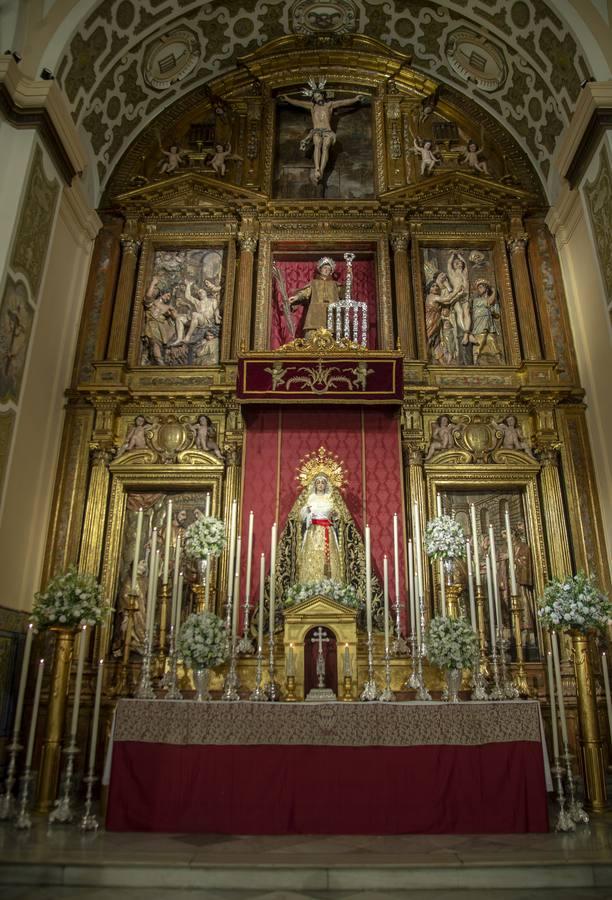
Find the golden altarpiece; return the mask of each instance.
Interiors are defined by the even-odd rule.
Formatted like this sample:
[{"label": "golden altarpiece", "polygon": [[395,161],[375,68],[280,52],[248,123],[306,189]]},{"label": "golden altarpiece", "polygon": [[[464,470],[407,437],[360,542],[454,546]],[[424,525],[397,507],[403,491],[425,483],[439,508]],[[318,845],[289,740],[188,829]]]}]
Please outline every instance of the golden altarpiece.
[{"label": "golden altarpiece", "polygon": [[[507,509],[525,555],[518,614],[506,595],[508,632],[520,653],[530,694],[545,699],[545,637],[540,630],[532,606],[548,577],[582,569],[596,573],[605,587],[609,578],[577,368],[554,243],[544,224],[546,200],[535,172],[515,139],[471,100],[413,71],[409,59],[364,36],[345,36],[339,45],[317,46],[292,37],[275,41],[245,58],[236,70],[187,95],[159,115],[129,147],[109,182],[100,214],[104,222],[94,252],[65,424],[45,566],[44,580],[72,563],[99,576],[115,613],[96,635],[90,658],[108,658],[104,714],[109,722],[116,697],[134,691],[142,656],[125,645],[121,622],[127,543],[136,508],[145,505],[152,525],[169,495],[191,520],[209,496],[212,513],[227,521],[234,499],[247,517],[253,489],[270,498],[270,519],[283,527],[283,500],[302,456],[278,449],[252,463],[256,434],[275,428],[269,446],[313,451],[355,418],[363,493],[375,518],[376,503],[401,514],[402,554],[412,526],[410,511],[415,500],[428,517],[435,513],[437,494],[466,526],[470,504],[476,504],[481,525],[500,527]],[[319,373],[346,362],[346,344],[304,344],[290,298],[311,279],[322,256],[341,270],[347,253],[353,257],[354,297],[367,300],[369,348],[351,350],[356,373],[390,366],[397,380],[386,397],[357,384],[336,394]],[[43,743],[39,807],[48,809],[55,795],[65,706],[50,704]],[[371,416],[394,422],[399,481],[395,498],[365,483],[384,464]],[[277,383],[260,381],[254,399],[238,383],[247,364],[282,380],[285,366],[307,359],[320,369],[295,395]],[[355,697],[367,674],[362,634],[329,603],[330,628],[338,627],[338,650],[349,641]],[[326,605],[324,598],[291,613],[286,638],[299,644]],[[213,601],[221,611],[228,584],[228,559],[221,555],[213,574]],[[564,670],[572,744],[578,732],[575,687],[566,651]],[[406,695],[407,659],[392,660],[392,686]],[[317,92],[329,106],[333,136],[314,119]],[[430,568],[425,574],[428,618],[437,607],[438,586]],[[239,659],[240,680],[249,690],[254,683],[254,659]],[[88,740],[87,695],[81,719],[83,747]],[[284,634],[279,630],[277,656],[282,677]],[[160,611],[160,638],[167,636],[165,600]],[[597,729],[589,729],[597,754],[602,754]],[[435,672],[426,672],[430,688],[440,689]]]}]

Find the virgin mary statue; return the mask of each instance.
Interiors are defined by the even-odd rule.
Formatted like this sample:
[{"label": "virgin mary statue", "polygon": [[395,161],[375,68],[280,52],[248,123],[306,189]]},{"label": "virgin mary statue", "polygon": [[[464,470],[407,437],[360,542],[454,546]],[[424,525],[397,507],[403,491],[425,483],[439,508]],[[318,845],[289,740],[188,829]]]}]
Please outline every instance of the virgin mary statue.
[{"label": "virgin mary statue", "polygon": [[360,597],[363,593],[365,578],[365,555],[362,537],[354,522],[341,493],[346,477],[344,466],[337,457],[322,447],[316,452],[309,455],[301,462],[297,477],[303,487],[293,506],[279,541],[278,554],[277,588],[285,594],[289,587],[328,580],[341,584],[351,584]]}]

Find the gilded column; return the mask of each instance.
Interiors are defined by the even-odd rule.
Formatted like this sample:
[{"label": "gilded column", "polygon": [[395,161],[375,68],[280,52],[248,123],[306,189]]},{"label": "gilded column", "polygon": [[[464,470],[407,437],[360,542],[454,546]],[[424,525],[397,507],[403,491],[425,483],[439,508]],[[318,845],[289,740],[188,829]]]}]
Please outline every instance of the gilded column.
[{"label": "gilded column", "polygon": [[250,345],[250,335],[253,283],[254,257],[257,247],[258,237],[254,234],[241,232],[238,236],[240,251],[238,270],[233,337],[232,357],[236,358],[243,348],[249,349]]},{"label": "gilded column", "polygon": [[534,301],[529,272],[526,249],[527,245],[527,235],[515,237],[508,240],[507,244],[509,252],[517,306],[520,331],[524,359],[530,361],[542,359]]},{"label": "gilded column", "polygon": [[[405,491],[405,495],[410,505],[410,513],[409,517],[411,535],[414,545],[414,533],[415,525],[413,517],[414,502],[419,503],[421,534],[424,535],[427,509],[426,504],[426,499],[423,452],[419,443],[408,442],[403,445]],[[423,562],[423,582],[425,617],[426,624],[429,620],[429,572],[428,559],[421,547]]]},{"label": "gilded column", "polygon": [[[240,511],[240,497],[242,448],[241,444],[233,442],[225,446],[225,454],[227,462],[225,479],[224,506],[223,518],[226,523],[230,522],[232,504],[234,500],[238,500],[238,517],[237,534],[241,532]],[[222,617],[225,613],[224,605],[227,601],[229,556],[227,548],[221,557],[220,566],[219,588],[216,613]]]},{"label": "gilded column", "polygon": [[576,681],[580,730],[580,746],[585,782],[585,792],[589,808],[595,813],[604,813],[607,807],[606,796],[606,780],[602,739],[599,726],[596,690],[589,653],[589,636],[579,632],[572,632],[572,652]]},{"label": "gilded column", "polygon": [[108,467],[113,455],[108,449],[94,445],[91,453],[92,463],[79,559],[79,570],[97,576],[99,572],[102,550],[106,508],[107,504],[110,476]]},{"label": "gilded column", "polygon": [[38,789],[37,810],[44,813],[49,812],[53,806],[57,792],[61,759],[61,747],[70,678],[71,664],[74,642],[74,629],[70,628],[51,627],[49,631],[55,635],[54,655],[50,681],[45,732],[41,753],[40,770]]},{"label": "gilded column", "polygon": [[415,359],[417,355],[416,349],[414,309],[412,291],[408,260],[408,250],[410,235],[406,232],[399,232],[391,236],[391,244],[394,256],[394,271],[397,319],[397,335],[401,348],[408,359]]},{"label": "gilded column", "polygon": [[117,286],[107,354],[107,359],[117,361],[125,359],[126,348],[135,282],[140,242],[132,237],[124,235],[121,239],[122,255],[121,264]]},{"label": "gilded column", "polygon": [[551,573],[553,577],[563,578],[572,574],[572,566],[567,529],[565,518],[561,485],[558,464],[558,450],[553,447],[548,447],[541,450],[540,455],[541,465],[540,480],[543,500],[542,504],[550,555]]}]

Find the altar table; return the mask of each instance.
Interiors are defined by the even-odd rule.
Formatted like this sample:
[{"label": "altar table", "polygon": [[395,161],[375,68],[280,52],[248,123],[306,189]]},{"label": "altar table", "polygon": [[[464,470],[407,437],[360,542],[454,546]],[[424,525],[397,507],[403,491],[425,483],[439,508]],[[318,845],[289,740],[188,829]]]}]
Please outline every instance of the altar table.
[{"label": "altar table", "polygon": [[331,703],[321,704],[120,700],[117,707],[113,741],[107,828],[116,831],[192,832],[235,834],[343,834],[547,832],[547,802],[539,709],[537,701],[440,703]]}]

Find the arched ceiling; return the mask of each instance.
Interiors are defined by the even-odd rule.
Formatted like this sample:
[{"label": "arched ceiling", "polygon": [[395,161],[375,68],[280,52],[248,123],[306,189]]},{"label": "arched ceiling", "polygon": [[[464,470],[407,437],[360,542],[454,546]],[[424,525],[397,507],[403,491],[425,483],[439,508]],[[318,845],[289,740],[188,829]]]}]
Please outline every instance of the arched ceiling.
[{"label": "arched ceiling", "polygon": [[[48,19],[57,18],[59,7],[69,5],[73,19],[82,14],[54,69],[69,99],[77,123],[91,150],[98,197],[120,156],[144,126],[179,97],[234,67],[240,57],[270,40],[304,28],[316,31],[327,11],[335,7],[348,29],[377,38],[393,49],[412,55],[413,68],[465,93],[505,125],[524,146],[544,184],[549,180],[551,158],[559,136],[568,122],[584,79],[592,73],[572,29],[556,10],[573,5],[567,0],[553,4],[538,0],[319,0],[174,0],[101,0],[92,7],[90,0],[30,0]],[[154,56],[160,39],[178,30],[191,37],[192,56],[182,77],[169,84],[154,83],[146,76],[147,60]],[[319,40],[341,40],[332,29],[323,27]],[[601,16],[601,10],[584,0],[591,18]],[[52,22],[47,22],[47,32],[52,32]],[[317,40],[312,34],[303,40]]]}]

